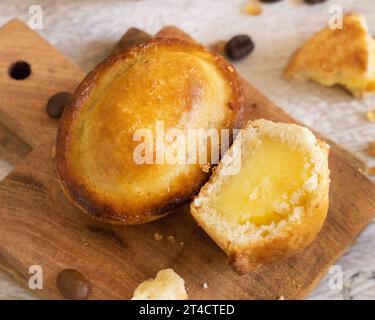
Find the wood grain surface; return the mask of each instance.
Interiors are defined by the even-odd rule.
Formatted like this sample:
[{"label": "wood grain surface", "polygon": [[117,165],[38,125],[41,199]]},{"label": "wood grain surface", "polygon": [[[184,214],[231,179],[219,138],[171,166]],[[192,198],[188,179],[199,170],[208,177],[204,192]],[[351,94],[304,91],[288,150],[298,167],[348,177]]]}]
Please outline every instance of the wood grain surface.
[{"label": "wood grain surface", "polygon": [[[300,299],[306,297],[329,267],[354,240],[359,233],[371,220],[375,213],[375,186],[354,166],[352,157],[333,143],[330,158],[331,177],[330,208],[326,223],[315,241],[305,250],[294,257],[279,263],[266,266],[245,276],[239,276],[230,269],[225,256],[213,242],[196,224],[191,217],[187,206],[156,222],[140,226],[124,227],[101,224],[82,214],[68,203],[61,191],[56,176],[51,152],[58,123],[47,116],[44,110],[46,102],[52,94],[62,91],[72,91],[84,76],[83,72],[70,62],[60,53],[19,21],[13,20],[0,30],[0,86],[5,89],[0,92],[0,118],[10,132],[14,133],[30,146],[30,152],[14,152],[15,170],[0,183],[0,265],[18,281],[26,287],[28,282],[28,268],[32,265],[41,265],[44,273],[44,289],[33,291],[39,296],[46,298],[61,298],[56,286],[56,275],[64,269],[72,268],[81,272],[89,281],[92,289],[89,299],[129,299],[139,283],[154,275],[162,268],[171,267],[185,279],[190,299],[278,299],[281,295],[288,299]],[[248,109],[252,118],[265,118],[277,121],[294,122],[291,118],[249,84],[244,82],[244,87]],[[20,81],[9,78],[7,71],[10,65],[17,60],[27,61],[33,67],[30,78]],[[184,38],[189,37],[177,29],[170,27],[160,31],[159,36]],[[154,232],[165,234],[164,240],[154,240]],[[208,289],[203,289],[203,283],[208,283]]]}]

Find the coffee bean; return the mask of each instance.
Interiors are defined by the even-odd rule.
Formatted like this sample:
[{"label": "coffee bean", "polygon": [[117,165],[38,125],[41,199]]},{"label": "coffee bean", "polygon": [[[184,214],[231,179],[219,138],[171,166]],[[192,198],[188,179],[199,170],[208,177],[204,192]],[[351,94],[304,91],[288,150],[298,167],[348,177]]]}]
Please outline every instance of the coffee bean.
[{"label": "coffee bean", "polygon": [[227,43],[225,47],[225,51],[228,57],[233,60],[237,60],[241,59],[245,57],[253,51],[255,46],[253,42],[249,36],[247,35],[239,35],[234,37]]},{"label": "coffee bean", "polygon": [[90,292],[90,288],[88,280],[79,272],[73,269],[66,269],[58,274],[56,282],[58,289],[60,293],[65,299],[76,300],[86,300]]},{"label": "coffee bean", "polygon": [[52,118],[60,118],[68,101],[70,98],[71,94],[67,92],[61,92],[54,95],[48,100],[46,110],[47,114]]},{"label": "coffee bean", "polygon": [[317,4],[322,3],[328,1],[326,0],[304,0],[305,3],[313,5],[311,4]]},{"label": "coffee bean", "polygon": [[273,3],[281,1],[282,0],[260,0],[260,2],[267,3]]}]

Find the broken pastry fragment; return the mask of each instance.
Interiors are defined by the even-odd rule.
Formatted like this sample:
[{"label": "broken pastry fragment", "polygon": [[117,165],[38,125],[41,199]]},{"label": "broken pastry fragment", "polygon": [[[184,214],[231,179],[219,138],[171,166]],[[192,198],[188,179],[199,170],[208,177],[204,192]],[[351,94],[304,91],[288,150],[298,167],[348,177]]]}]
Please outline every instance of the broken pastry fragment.
[{"label": "broken pastry fragment", "polygon": [[328,144],[318,140],[311,131],[304,127],[293,124],[276,123],[265,120],[257,120],[248,124],[225,155],[211,177],[191,204],[191,213],[198,223],[229,257],[232,268],[240,274],[248,272],[263,264],[270,263],[295,254],[312,242],[320,230],[325,220],[328,208],[329,175],[328,162]]},{"label": "broken pastry fragment", "polygon": [[[200,162],[168,161],[166,154],[181,146],[173,139],[160,148],[160,138],[176,129],[186,135],[191,129],[210,130],[232,129],[239,127],[242,93],[238,76],[234,68],[221,56],[211,53],[200,45],[175,39],[154,38],[143,44],[133,46],[127,51],[110,57],[96,67],[83,81],[77,89],[65,110],[58,131],[56,147],[56,159],[58,176],[65,194],[72,203],[84,212],[102,221],[121,224],[140,224],[160,218],[191,199],[208,179],[210,170],[202,171]],[[221,153],[220,143],[213,146],[210,152]]]},{"label": "broken pastry fragment", "polygon": [[254,2],[250,2],[244,7],[243,11],[247,14],[252,16],[256,16],[261,14],[263,10],[261,4],[259,3]]},{"label": "broken pastry fragment", "polygon": [[366,22],[364,17],[358,14],[351,13],[344,16],[342,29],[334,29],[327,27],[310,38],[292,57],[284,73],[285,79],[310,79],[322,85],[326,86],[341,85],[358,98],[375,93],[375,41],[368,33]]},{"label": "broken pastry fragment", "polygon": [[154,279],[149,279],[140,284],[135,291],[132,300],[188,300],[188,295],[185,288],[185,283],[183,279],[172,269],[165,269],[160,271],[159,271]]}]

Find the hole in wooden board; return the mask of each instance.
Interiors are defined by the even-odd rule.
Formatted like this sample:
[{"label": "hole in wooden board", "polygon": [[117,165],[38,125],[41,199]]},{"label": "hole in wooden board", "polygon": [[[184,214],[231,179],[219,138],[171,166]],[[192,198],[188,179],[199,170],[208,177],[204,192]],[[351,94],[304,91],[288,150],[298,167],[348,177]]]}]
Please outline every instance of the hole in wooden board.
[{"label": "hole in wooden board", "polygon": [[30,64],[24,61],[19,61],[12,64],[9,69],[9,73],[10,77],[16,80],[23,80],[29,77],[31,73],[31,68]]}]

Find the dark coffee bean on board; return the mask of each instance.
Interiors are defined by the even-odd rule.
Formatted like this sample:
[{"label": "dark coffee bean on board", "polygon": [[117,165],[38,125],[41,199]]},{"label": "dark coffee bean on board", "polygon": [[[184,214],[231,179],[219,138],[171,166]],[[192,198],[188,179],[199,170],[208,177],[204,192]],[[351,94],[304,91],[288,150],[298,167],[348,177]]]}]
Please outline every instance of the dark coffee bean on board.
[{"label": "dark coffee bean on board", "polygon": [[245,57],[253,51],[255,46],[253,42],[249,36],[247,35],[239,35],[234,37],[226,44],[225,49],[226,54],[229,58],[233,60],[237,60],[241,59]]},{"label": "dark coffee bean on board", "polygon": [[322,3],[328,1],[326,0],[304,0],[305,3],[310,4],[317,4]]},{"label": "dark coffee bean on board", "polygon": [[260,0],[260,2],[267,3],[272,3],[279,2],[282,0]]},{"label": "dark coffee bean on board", "polygon": [[61,92],[54,95],[48,100],[46,110],[47,114],[52,118],[60,118],[68,101],[70,98],[71,94],[67,92]]},{"label": "dark coffee bean on board", "polygon": [[66,269],[58,274],[56,282],[58,290],[65,299],[76,300],[86,300],[90,292],[90,288],[88,280],[79,272],[73,269]]}]

